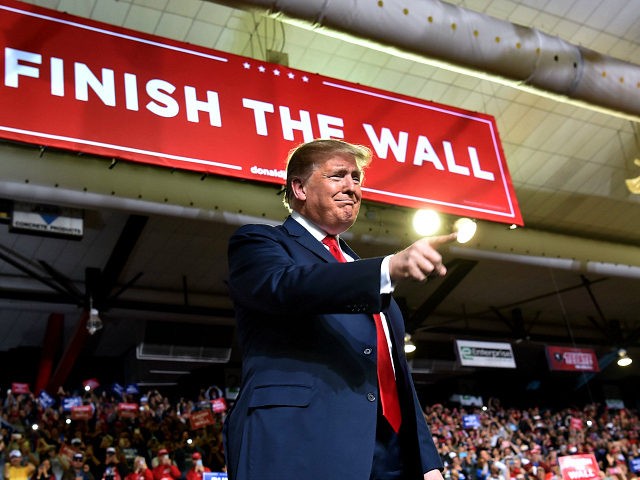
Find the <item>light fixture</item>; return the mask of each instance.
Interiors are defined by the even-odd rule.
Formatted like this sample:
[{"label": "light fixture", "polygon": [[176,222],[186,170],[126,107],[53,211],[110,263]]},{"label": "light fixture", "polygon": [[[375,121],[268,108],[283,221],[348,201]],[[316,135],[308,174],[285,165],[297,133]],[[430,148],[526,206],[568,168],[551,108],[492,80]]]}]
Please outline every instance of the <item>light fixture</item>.
[{"label": "light fixture", "polygon": [[99,330],[103,328],[103,323],[99,315],[99,311],[95,308],[93,308],[93,301],[90,296],[90,303],[89,316],[86,327],[89,334],[93,335]]},{"label": "light fixture", "polygon": [[[413,226],[414,230],[418,235],[425,236],[431,236],[437,234],[441,229],[443,221],[439,213],[434,210],[428,209],[418,209],[413,216]],[[446,232],[452,231],[457,233],[457,242],[462,244],[471,240],[475,234],[477,229],[477,225],[475,221],[469,218],[460,218],[452,224],[447,220],[447,224],[451,229]]]},{"label": "light fixture", "polygon": [[628,355],[626,350],[624,349],[619,349],[618,352],[618,358],[617,362],[618,366],[623,367],[629,366],[632,362],[632,360]]},{"label": "light fixture", "polygon": [[413,219],[413,227],[416,232],[417,233],[422,236],[430,236],[436,233],[440,228],[441,224],[441,220],[439,215],[436,211],[428,209],[420,209],[415,212]]},{"label": "light fixture", "polygon": [[457,233],[457,242],[462,244],[466,243],[471,240],[474,236],[477,230],[477,226],[476,222],[471,219],[467,218],[460,218],[454,222],[453,227],[453,231]]},{"label": "light fixture", "polygon": [[416,349],[416,345],[412,342],[411,338],[411,334],[405,333],[404,340],[404,350],[406,354],[415,352]]},{"label": "light fixture", "polygon": [[[640,176],[633,178],[624,180],[629,191],[633,194],[640,194]],[[639,166],[640,168],[640,159],[635,159],[634,161],[635,165]]]}]

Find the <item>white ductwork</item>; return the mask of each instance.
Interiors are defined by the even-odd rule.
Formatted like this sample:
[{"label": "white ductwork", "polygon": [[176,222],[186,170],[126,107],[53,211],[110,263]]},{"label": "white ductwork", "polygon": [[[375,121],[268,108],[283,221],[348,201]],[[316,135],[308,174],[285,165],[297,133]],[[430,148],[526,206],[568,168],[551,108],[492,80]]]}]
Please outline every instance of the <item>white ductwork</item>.
[{"label": "white ductwork", "polygon": [[429,59],[449,68],[477,75],[488,76],[516,87],[547,94],[559,99],[601,110],[636,121],[640,121],[640,66],[619,60],[570,43],[532,28],[517,25],[436,0],[235,0],[215,0],[215,2],[234,7],[256,8],[283,20],[331,34],[348,35],[351,40],[360,43],[375,43],[375,48]]}]

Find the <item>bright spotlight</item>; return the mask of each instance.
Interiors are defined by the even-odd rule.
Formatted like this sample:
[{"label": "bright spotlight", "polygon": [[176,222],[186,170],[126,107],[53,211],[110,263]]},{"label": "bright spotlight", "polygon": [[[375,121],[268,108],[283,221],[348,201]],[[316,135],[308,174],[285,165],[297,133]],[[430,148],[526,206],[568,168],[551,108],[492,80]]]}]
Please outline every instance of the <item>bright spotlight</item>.
[{"label": "bright spotlight", "polygon": [[471,240],[474,236],[477,230],[477,226],[476,222],[468,218],[461,218],[456,220],[453,226],[453,231],[457,233],[457,242],[462,244],[466,243]]},{"label": "bright spotlight", "polygon": [[624,367],[629,366],[632,362],[632,360],[624,349],[620,349],[618,352],[618,357],[617,364],[622,367]]},{"label": "bright spotlight", "polygon": [[412,353],[416,351],[416,345],[412,342],[410,334],[406,333],[404,337],[404,349],[405,353]]},{"label": "bright spotlight", "polygon": [[427,209],[421,209],[416,211],[413,218],[413,227],[416,232],[417,233],[422,236],[430,236],[435,234],[439,229],[441,224],[441,220],[439,215],[436,211]]}]

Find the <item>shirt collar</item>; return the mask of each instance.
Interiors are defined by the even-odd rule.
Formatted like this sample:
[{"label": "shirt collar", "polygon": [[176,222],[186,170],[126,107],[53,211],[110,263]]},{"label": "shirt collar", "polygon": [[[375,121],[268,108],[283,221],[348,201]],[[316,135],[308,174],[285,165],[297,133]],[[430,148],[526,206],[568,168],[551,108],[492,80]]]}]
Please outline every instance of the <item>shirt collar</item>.
[{"label": "shirt collar", "polygon": [[[309,232],[316,239],[321,242],[328,234],[319,227],[302,215],[296,211],[291,211],[291,217],[295,220]],[[338,238],[338,236],[335,237]]]}]

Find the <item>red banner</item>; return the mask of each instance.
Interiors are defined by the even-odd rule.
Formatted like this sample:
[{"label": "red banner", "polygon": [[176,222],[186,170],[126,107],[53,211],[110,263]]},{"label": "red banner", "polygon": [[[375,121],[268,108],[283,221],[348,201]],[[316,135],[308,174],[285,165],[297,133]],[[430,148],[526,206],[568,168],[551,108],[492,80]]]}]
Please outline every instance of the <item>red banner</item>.
[{"label": "red banner", "polygon": [[583,428],[583,423],[581,418],[575,417],[570,417],[570,428],[574,430],[582,430]]},{"label": "red banner", "polygon": [[208,425],[214,425],[215,423],[213,415],[211,411],[207,410],[198,410],[190,413],[190,417],[189,417],[191,428],[195,430],[196,429],[202,428]]},{"label": "red banner", "polygon": [[213,412],[216,413],[224,413],[227,409],[227,404],[225,398],[219,398],[215,399],[211,399],[211,407]]},{"label": "red banner", "polygon": [[92,405],[83,405],[81,406],[75,406],[71,408],[71,419],[76,420],[88,420],[92,418],[94,411]]},{"label": "red banner", "polygon": [[594,350],[585,348],[576,348],[553,346],[547,346],[546,351],[549,369],[553,371],[564,371],[599,372],[599,367],[597,357]]},{"label": "red banner", "polygon": [[599,468],[596,460],[594,454],[583,454],[579,455],[562,456],[558,458],[558,461],[562,475],[562,480],[600,480]]},{"label": "red banner", "polygon": [[30,392],[30,388],[28,383],[18,383],[14,382],[11,386],[11,392],[14,394],[29,394]]},{"label": "red banner", "polygon": [[337,138],[372,146],[376,159],[366,175],[364,194],[366,199],[416,208],[432,208],[454,214],[522,225],[522,219],[503,155],[494,117],[366,87],[252,59],[214,51],[108,25],[9,0],[0,0],[0,38],[4,69],[0,95],[0,135],[10,139],[152,164],[279,184],[284,183],[284,160],[290,148],[314,138]]},{"label": "red banner", "polygon": [[137,416],[139,411],[139,405],[136,403],[128,403],[120,402],[117,407],[118,415],[122,418],[133,418]]}]

